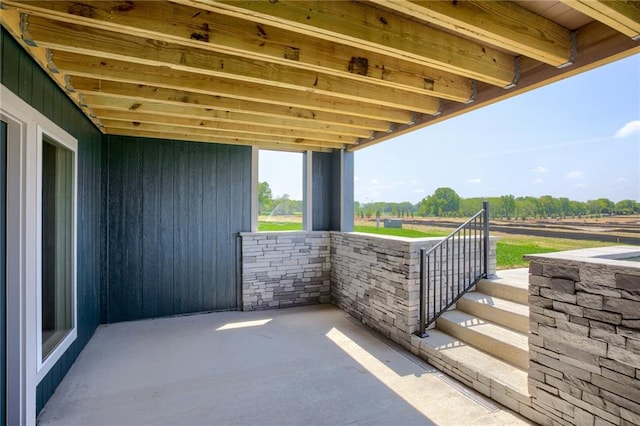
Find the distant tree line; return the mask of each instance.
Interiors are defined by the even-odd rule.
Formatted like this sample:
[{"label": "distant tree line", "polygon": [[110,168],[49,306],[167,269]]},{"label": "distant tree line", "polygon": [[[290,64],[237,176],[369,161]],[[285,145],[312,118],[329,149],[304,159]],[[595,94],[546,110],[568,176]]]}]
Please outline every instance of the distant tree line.
[{"label": "distant tree line", "polygon": [[[516,219],[537,218],[596,217],[610,215],[621,215],[640,214],[640,203],[633,200],[623,200],[616,202],[603,198],[583,202],[571,200],[565,197],[556,198],[549,195],[537,197],[515,197],[511,194],[502,196],[486,198],[490,205],[490,214],[492,218]],[[471,216],[480,210],[485,199],[481,197],[467,198],[461,198],[452,188],[437,188],[434,193],[424,198],[419,202],[415,204],[408,202],[397,203],[387,202],[355,203],[355,213],[358,218],[369,218],[387,216],[403,218],[408,217],[466,217]]]}]

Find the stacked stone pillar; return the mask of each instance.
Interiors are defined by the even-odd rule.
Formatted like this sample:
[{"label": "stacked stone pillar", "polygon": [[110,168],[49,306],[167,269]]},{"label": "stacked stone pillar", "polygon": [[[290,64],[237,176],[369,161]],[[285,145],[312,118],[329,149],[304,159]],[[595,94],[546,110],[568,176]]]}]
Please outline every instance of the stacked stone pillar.
[{"label": "stacked stone pillar", "polygon": [[631,262],[617,263],[613,260],[581,261],[579,257],[562,258],[550,256],[530,256],[530,346],[529,388],[533,409],[545,415],[551,424],[572,425],[640,425],[640,263],[637,269],[628,267]]}]

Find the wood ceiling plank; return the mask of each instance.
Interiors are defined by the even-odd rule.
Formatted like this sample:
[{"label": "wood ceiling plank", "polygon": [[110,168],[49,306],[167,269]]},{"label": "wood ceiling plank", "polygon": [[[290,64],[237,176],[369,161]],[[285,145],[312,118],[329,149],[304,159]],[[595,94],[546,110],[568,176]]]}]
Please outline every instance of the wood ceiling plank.
[{"label": "wood ceiling plank", "polygon": [[220,131],[213,131],[206,129],[200,129],[171,125],[163,125],[137,122],[122,120],[114,120],[108,119],[104,121],[105,129],[117,129],[133,131],[154,132],[167,134],[172,133],[184,135],[199,136],[214,141],[222,142],[231,141],[244,141],[248,144],[285,144],[289,146],[304,146],[308,148],[320,147],[325,148],[340,149],[346,146],[343,144],[308,140],[310,139],[281,137],[275,136],[239,134]]},{"label": "wood ceiling plank", "polygon": [[303,34],[321,38],[405,60],[409,60],[449,72],[503,87],[510,85],[514,79],[514,60],[513,56],[496,49],[370,6],[361,2],[341,1],[331,2],[315,0],[286,2],[219,0],[172,0],[180,3],[198,7],[239,18],[289,29]]},{"label": "wood ceiling plank", "polygon": [[592,0],[587,1],[583,0],[561,0],[562,2],[586,15],[591,17],[622,33],[635,40],[640,39],[640,2],[634,1],[614,1]]},{"label": "wood ceiling plank", "polygon": [[384,132],[389,131],[391,125],[389,121],[378,120],[342,114],[308,109],[266,104],[260,102],[240,100],[205,94],[134,83],[127,83],[76,76],[70,76],[69,80],[70,86],[80,93],[106,96],[129,100],[132,107],[139,103],[150,101],[176,106],[197,106],[212,110],[251,114],[255,116],[254,121],[261,121],[262,117],[277,118],[283,118],[304,121],[311,121],[324,124],[349,126],[354,128]]},{"label": "wood ceiling plank", "polygon": [[460,102],[468,101],[474,95],[470,78],[430,67],[425,63],[417,63],[353,47],[271,26],[182,5],[163,2],[135,2],[124,8],[122,2],[109,1],[91,2],[58,1],[54,2],[38,1],[23,2],[9,1],[7,3],[35,15],[70,23],[76,23],[102,30],[108,30],[213,51],[231,54],[250,59],[257,59],[294,67],[326,73],[345,79],[400,89]]},{"label": "wood ceiling plank", "polygon": [[410,123],[414,117],[412,112],[378,105],[371,103],[357,102],[334,97],[323,96],[315,93],[307,93],[289,89],[266,87],[253,83],[233,81],[197,74],[109,59],[58,51],[52,53],[53,61],[60,71],[73,75],[169,88],[251,101],[256,101],[289,107],[307,108],[331,112],[336,112],[399,123]]},{"label": "wood ceiling plank", "polygon": [[96,114],[100,116],[99,110],[122,111],[129,112],[133,111],[170,117],[179,117],[203,120],[212,120],[226,123],[259,125],[273,128],[315,132],[359,138],[368,138],[372,135],[370,131],[353,127],[325,124],[306,119],[289,119],[264,116],[258,117],[253,114],[247,114],[239,112],[223,111],[197,106],[169,104],[149,101],[139,102],[128,99],[101,95],[90,95],[84,95],[85,104],[90,105]]},{"label": "wood ceiling plank", "polygon": [[504,48],[518,54],[527,56],[553,66],[561,66],[570,61],[571,51],[571,35],[569,30],[512,2],[500,1],[461,1],[457,2],[443,1],[399,0],[372,0],[374,3],[409,15],[491,45]]},{"label": "wood ceiling plank", "polygon": [[241,124],[190,118],[161,115],[137,111],[122,111],[94,108],[94,113],[104,122],[111,120],[127,121],[143,123],[178,126],[196,129],[203,129],[216,131],[222,133],[227,132],[231,134],[238,133],[245,135],[257,135],[283,137],[297,139],[306,139],[315,143],[324,142],[336,143],[336,145],[353,144],[357,143],[357,138],[319,133],[315,133],[308,131],[301,132],[296,130],[275,128],[265,126],[253,125],[246,123]]},{"label": "wood ceiling plank", "polygon": [[34,42],[45,47],[58,50],[160,67],[166,66],[174,70],[197,73],[209,76],[313,93],[361,102],[374,102],[380,105],[430,114],[437,113],[440,107],[438,99],[421,94],[355,81],[344,84],[344,80],[332,75],[255,60],[251,61],[229,55],[191,48],[173,43],[159,42],[155,40],[122,34],[30,16],[27,21],[29,32]]}]

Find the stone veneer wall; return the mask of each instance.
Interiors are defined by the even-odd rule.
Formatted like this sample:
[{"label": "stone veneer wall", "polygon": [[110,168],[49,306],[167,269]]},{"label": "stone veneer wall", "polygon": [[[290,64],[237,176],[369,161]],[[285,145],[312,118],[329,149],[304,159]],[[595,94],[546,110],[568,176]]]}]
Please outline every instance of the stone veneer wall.
[{"label": "stone veneer wall", "polygon": [[[534,409],[546,415],[554,424],[595,425],[640,425],[640,263],[624,262],[603,259],[589,260],[565,252],[552,255],[530,256],[530,343],[529,389]],[[584,255],[592,252],[581,250]]]},{"label": "stone veneer wall", "polygon": [[245,311],[287,307],[330,302],[330,239],[329,232],[319,231],[315,232],[294,232],[241,233],[242,245],[242,291],[243,307]]},{"label": "stone veneer wall", "polygon": [[[353,233],[345,233],[331,232],[331,301],[363,323],[371,327],[385,336],[411,350],[411,335],[418,328],[419,305],[419,249],[432,247],[443,239],[437,238],[413,239]],[[496,239],[491,238],[490,274],[495,274],[496,260],[495,255]],[[452,269],[455,262],[450,262]]]}]

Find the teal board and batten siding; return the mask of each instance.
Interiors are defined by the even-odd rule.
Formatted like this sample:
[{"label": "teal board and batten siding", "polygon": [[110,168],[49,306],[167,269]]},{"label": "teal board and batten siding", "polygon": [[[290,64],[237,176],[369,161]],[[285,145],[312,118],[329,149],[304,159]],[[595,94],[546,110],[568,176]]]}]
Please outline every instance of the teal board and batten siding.
[{"label": "teal board and batten siding", "polygon": [[1,82],[6,87],[69,133],[78,140],[78,181],[77,240],[77,266],[78,334],[75,342],[37,386],[37,412],[41,410],[90,338],[98,325],[100,317],[100,291],[103,268],[104,226],[102,187],[102,135],[74,104],[3,28],[0,35],[1,45]]},{"label": "teal board and batten siding", "polygon": [[[330,153],[313,153],[312,162],[312,174],[313,178],[312,189],[313,202],[312,207],[312,230],[317,231],[353,231],[353,202],[354,198],[353,175],[353,153],[345,153],[338,151]],[[341,202],[346,203],[341,210]]]},{"label": "teal board and batten siding", "polygon": [[250,231],[251,147],[107,136],[104,149],[107,178],[108,238],[107,286],[102,295],[102,321],[107,323],[205,311],[240,309],[240,277],[237,277],[236,238],[239,232]]},{"label": "teal board and batten siding", "polygon": [[7,154],[7,128],[6,123],[0,121],[0,426],[5,426],[6,422],[6,327],[6,229],[6,200]]}]

